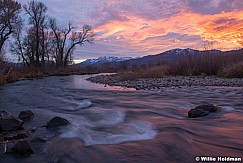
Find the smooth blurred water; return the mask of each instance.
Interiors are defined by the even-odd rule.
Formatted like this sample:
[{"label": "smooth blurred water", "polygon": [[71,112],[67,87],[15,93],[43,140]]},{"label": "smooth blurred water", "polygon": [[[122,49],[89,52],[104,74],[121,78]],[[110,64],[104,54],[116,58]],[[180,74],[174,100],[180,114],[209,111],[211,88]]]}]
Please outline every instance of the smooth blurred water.
[{"label": "smooth blurred water", "polygon": [[[99,84],[94,84],[85,80],[88,76],[83,76],[49,77],[30,81],[26,80],[6,85],[0,88],[0,108],[8,111],[17,116],[21,110],[31,109],[35,113],[35,117],[33,121],[25,124],[25,128],[30,128],[36,126],[42,125],[55,116],[63,117],[70,121],[71,125],[52,130],[42,129],[34,133],[33,137],[47,138],[49,140],[45,144],[42,151],[36,153],[29,158],[13,158],[9,156],[0,155],[0,162],[95,162],[194,162],[195,156],[228,156],[243,157],[243,103],[242,99],[243,95],[243,88],[213,87],[199,87],[167,88],[161,91],[136,91],[133,89],[127,89],[119,87],[111,87]],[[205,117],[193,119],[187,118],[187,112],[192,108],[203,103],[211,103],[217,105],[221,108],[219,112]]]}]

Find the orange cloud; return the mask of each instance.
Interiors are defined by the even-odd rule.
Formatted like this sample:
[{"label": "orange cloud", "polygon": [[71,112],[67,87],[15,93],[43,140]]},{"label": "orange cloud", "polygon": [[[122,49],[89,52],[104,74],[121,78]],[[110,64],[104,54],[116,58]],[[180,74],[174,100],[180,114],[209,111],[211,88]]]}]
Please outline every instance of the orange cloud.
[{"label": "orange cloud", "polygon": [[[87,0],[83,1],[79,0],[45,0],[48,10],[48,15],[56,17],[61,26],[65,26],[68,21],[72,21],[76,26],[81,27],[85,24],[89,24],[93,26],[97,36],[94,46],[78,47],[75,52],[76,59],[93,58],[106,55],[129,56],[140,56],[159,53],[174,48],[195,48],[200,49],[206,41],[213,41],[218,44],[225,50],[232,49],[236,47],[243,47],[243,5],[242,0],[153,0]],[[30,0],[19,0],[22,4],[26,4]]]},{"label": "orange cloud", "polygon": [[[242,30],[243,23],[242,14],[243,16],[243,11],[233,11],[231,12],[223,12],[218,14],[210,15],[204,15],[197,13],[192,13],[181,12],[175,15],[168,18],[164,18],[155,20],[149,20],[145,18],[134,15],[125,15],[128,19],[128,21],[120,21],[116,20],[108,22],[96,28],[97,32],[105,31],[105,33],[99,37],[99,39],[106,38],[117,38],[110,40],[110,44],[116,44],[119,39],[124,39],[124,42],[119,42],[121,47],[122,45],[140,49],[144,49],[149,51],[153,51],[160,52],[164,49],[172,46],[166,44],[172,44],[176,47],[198,47],[199,42],[208,41],[212,41],[220,43],[224,48],[232,48],[239,47],[240,43],[239,39],[242,38],[243,28]],[[163,37],[170,33],[170,32],[175,33],[182,35],[194,36],[198,36],[198,41],[193,42],[177,39],[179,38],[168,38],[163,40]],[[127,43],[129,39],[129,45]]]}]

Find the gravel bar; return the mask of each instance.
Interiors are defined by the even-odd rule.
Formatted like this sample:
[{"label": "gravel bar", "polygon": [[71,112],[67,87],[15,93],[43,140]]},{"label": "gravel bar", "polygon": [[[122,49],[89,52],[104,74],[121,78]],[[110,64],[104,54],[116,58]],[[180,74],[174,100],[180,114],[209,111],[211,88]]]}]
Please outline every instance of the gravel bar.
[{"label": "gravel bar", "polygon": [[132,81],[121,81],[119,76],[117,75],[100,75],[92,77],[91,77],[86,80],[96,83],[99,83],[108,85],[113,86],[120,86],[130,88],[134,88],[137,90],[143,90],[162,89],[168,87],[178,87],[205,86],[210,86],[229,87],[243,87],[243,78],[221,78],[213,76],[205,76],[207,77],[199,76],[191,76],[187,77],[183,76],[168,76],[161,78],[143,78],[138,80]]}]

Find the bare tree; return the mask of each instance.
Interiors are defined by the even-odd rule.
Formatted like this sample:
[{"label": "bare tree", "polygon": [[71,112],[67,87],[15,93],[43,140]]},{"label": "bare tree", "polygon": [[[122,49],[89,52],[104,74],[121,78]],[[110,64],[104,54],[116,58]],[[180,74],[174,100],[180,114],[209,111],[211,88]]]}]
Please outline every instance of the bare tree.
[{"label": "bare tree", "polygon": [[22,30],[23,22],[20,18],[20,20],[16,25],[16,29],[14,33],[13,34],[13,38],[14,38],[13,42],[10,43],[10,48],[11,52],[17,56],[19,61],[21,61],[26,65],[29,67],[30,66],[30,62],[28,60],[25,55],[25,52],[26,48],[24,48],[24,44],[22,36]]},{"label": "bare tree", "polygon": [[32,25],[27,31],[26,37],[25,35],[23,38],[21,34],[23,22],[19,21],[16,26],[16,31],[13,36],[14,36],[15,40],[11,45],[11,49],[13,53],[17,55],[19,58],[25,65],[38,67],[41,66],[45,67],[45,62],[48,61],[48,63],[55,61],[57,67],[62,67],[66,66],[72,62],[73,58],[73,52],[75,49],[76,45],[82,46],[86,43],[93,43],[94,39],[94,35],[92,27],[89,25],[83,25],[82,29],[78,29],[70,23],[68,23],[67,27],[59,27],[55,18],[49,18],[48,24],[46,20],[47,16],[46,13],[48,8],[41,2],[37,2],[33,0],[24,5],[24,9],[29,17],[29,24]]},{"label": "bare tree", "polygon": [[36,66],[39,66],[40,64],[40,58],[41,56],[43,67],[44,65],[44,54],[42,54],[38,51],[42,48],[40,48],[41,38],[41,31],[43,31],[43,29],[45,22],[47,15],[46,17],[47,8],[45,4],[41,2],[37,2],[33,0],[29,2],[28,1],[28,5],[24,5],[24,9],[25,11],[29,16],[29,24],[34,26],[33,27],[35,32],[35,52]]},{"label": "bare tree", "polygon": [[4,48],[2,48],[2,50],[0,52],[0,69],[3,67],[1,66],[5,64],[5,54],[4,56],[5,52]]},{"label": "bare tree", "polygon": [[63,28],[58,27],[57,24],[56,19],[50,17],[49,22],[49,26],[53,33],[52,42],[54,44],[55,50],[55,54],[56,62],[57,66],[67,66],[72,60],[72,55],[76,45],[78,45],[82,46],[86,43],[93,43],[94,39],[94,33],[92,27],[89,25],[84,25],[81,30],[75,31],[72,30],[78,29],[70,24],[70,21],[67,28],[61,27]]},{"label": "bare tree", "polygon": [[13,32],[14,32],[16,23],[19,21],[19,17],[18,14],[20,13],[21,9],[21,4],[16,1],[12,0],[0,0],[0,51],[2,51],[3,46],[5,42]]},{"label": "bare tree", "polygon": [[42,56],[41,60],[43,66],[46,60],[49,62],[49,58],[48,47],[48,36],[49,34],[48,29],[46,29],[47,24],[45,22],[41,28],[41,32],[40,30],[41,35],[40,39],[41,45],[40,43],[41,50],[40,48],[41,52],[41,58]]},{"label": "bare tree", "polygon": [[[80,31],[72,32],[72,34],[70,38],[71,43],[70,44],[65,54],[64,62],[64,66],[65,66],[70,62],[72,61],[72,56],[75,46],[78,45],[82,46],[86,44],[84,43],[88,43],[92,44],[94,40],[94,37],[95,35],[93,31],[92,26],[88,25],[84,25]],[[70,28],[70,25],[69,26]]]},{"label": "bare tree", "polygon": [[36,52],[35,54],[36,42],[35,38],[36,34],[35,30],[32,26],[31,28],[27,30],[27,34],[23,37],[21,35],[21,23],[19,26],[19,30],[17,30],[16,34],[13,35],[15,40],[14,42],[10,44],[11,50],[12,53],[16,55],[17,55],[18,59],[24,63],[24,65],[35,67],[37,65]]}]

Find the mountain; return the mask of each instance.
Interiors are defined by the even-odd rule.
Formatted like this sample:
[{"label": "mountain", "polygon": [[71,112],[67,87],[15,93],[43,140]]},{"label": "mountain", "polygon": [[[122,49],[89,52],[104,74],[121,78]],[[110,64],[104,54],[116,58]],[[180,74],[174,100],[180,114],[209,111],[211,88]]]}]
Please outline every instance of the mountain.
[{"label": "mountain", "polygon": [[116,63],[128,60],[133,59],[132,57],[119,57],[109,56],[111,57],[103,56],[105,57],[100,57],[96,59],[88,59],[83,62],[82,62],[77,65],[84,66],[99,66],[105,63]]},{"label": "mountain", "polygon": [[136,58],[126,57],[122,58],[114,57],[100,57],[97,59],[89,59],[79,64],[79,65],[84,66],[94,66],[98,67],[102,65],[104,63],[110,63],[109,66],[111,68],[116,68],[121,67],[132,68],[150,66],[156,65],[164,63],[168,63],[175,62],[182,58],[187,56],[202,57],[203,55],[218,56],[228,56],[239,55],[243,55],[243,49],[226,51],[214,50],[207,50],[201,51],[188,48],[186,49],[174,49],[163,52],[158,54],[145,56],[140,58]]},{"label": "mountain", "polygon": [[200,57],[203,55],[217,56],[222,55],[243,55],[243,49],[237,50],[226,51],[214,50],[207,50],[201,51],[188,48],[186,49],[174,49],[170,50],[154,55],[150,55],[135,59],[131,59],[120,63],[120,64],[127,65],[128,68],[142,67],[147,66],[152,66],[157,64],[166,63],[176,62],[178,60],[186,56],[189,56]]}]

